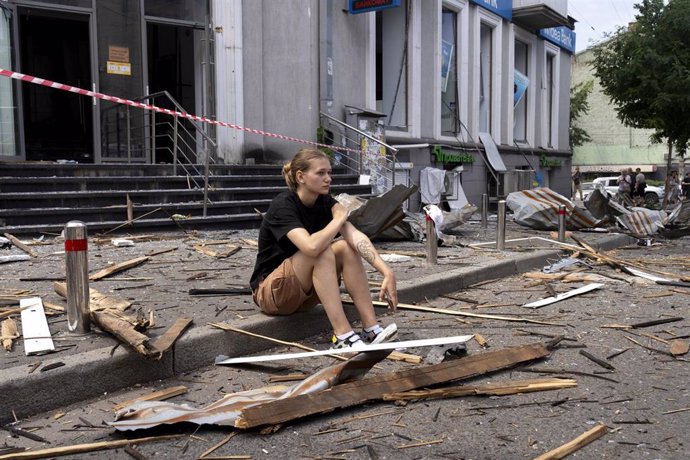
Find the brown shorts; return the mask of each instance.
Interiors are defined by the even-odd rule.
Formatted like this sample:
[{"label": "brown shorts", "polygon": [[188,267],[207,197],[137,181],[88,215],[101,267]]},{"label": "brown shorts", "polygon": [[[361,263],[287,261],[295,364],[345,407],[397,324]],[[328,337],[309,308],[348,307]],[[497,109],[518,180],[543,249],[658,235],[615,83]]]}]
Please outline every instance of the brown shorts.
[{"label": "brown shorts", "polygon": [[272,315],[289,315],[299,310],[310,308],[319,303],[319,298],[312,288],[310,293],[305,293],[294,271],[291,259],[287,259],[270,274],[260,282],[258,287],[253,294],[253,300],[265,314]]}]

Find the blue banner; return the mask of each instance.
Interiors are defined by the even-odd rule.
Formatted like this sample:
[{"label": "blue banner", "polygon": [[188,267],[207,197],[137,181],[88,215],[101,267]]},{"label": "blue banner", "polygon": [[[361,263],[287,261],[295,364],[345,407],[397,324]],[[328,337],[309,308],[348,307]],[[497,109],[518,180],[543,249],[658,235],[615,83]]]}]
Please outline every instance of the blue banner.
[{"label": "blue banner", "polygon": [[471,0],[472,2],[485,8],[508,20],[512,20],[512,0]]},{"label": "blue banner", "polygon": [[542,29],[538,30],[538,36],[572,53],[575,53],[576,33],[572,30],[564,26]]},{"label": "blue banner", "polygon": [[529,78],[517,70],[514,70],[514,106],[517,106],[521,99],[524,95],[529,84]]},{"label": "blue banner", "polygon": [[397,7],[400,5],[400,0],[349,0],[349,13],[352,14],[364,13],[374,11]]}]

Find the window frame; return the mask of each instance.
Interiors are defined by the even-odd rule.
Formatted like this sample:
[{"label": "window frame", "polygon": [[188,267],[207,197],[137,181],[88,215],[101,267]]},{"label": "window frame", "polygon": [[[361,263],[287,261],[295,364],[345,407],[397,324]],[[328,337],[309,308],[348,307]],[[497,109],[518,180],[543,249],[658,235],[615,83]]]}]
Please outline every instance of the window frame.
[{"label": "window frame", "polygon": [[[550,150],[558,149],[559,143],[558,133],[559,109],[560,79],[560,49],[556,46],[548,42],[544,41],[542,84],[542,125],[541,146]],[[548,67],[550,55],[552,59],[553,68],[551,74],[551,81],[548,81]],[[549,101],[549,91],[548,84],[553,83],[551,91],[551,101]],[[552,110],[549,112],[549,105]]]},{"label": "window frame", "polygon": [[481,71],[481,26],[485,25],[491,28],[491,67],[492,71],[491,82],[491,101],[489,109],[488,131],[497,144],[501,144],[501,128],[500,124],[501,114],[502,61],[503,49],[502,19],[498,16],[481,7],[475,6],[475,14],[473,18],[473,42],[479,45],[474,47],[472,80],[474,84],[472,97],[471,112],[473,114],[471,131],[474,138],[478,138],[480,117]]},{"label": "window frame", "polygon": [[[527,75],[530,80],[525,96],[526,112],[526,136],[524,140],[518,140],[515,137],[514,124],[514,118],[515,114],[514,109],[509,111],[507,119],[509,124],[508,131],[513,143],[522,146],[535,146],[535,114],[538,89],[537,84],[537,43],[536,36],[521,29],[513,25],[512,41],[510,65],[511,75],[515,68],[515,41],[521,42],[527,46]],[[509,85],[512,90],[513,78],[509,78]],[[507,94],[513,94],[510,90]]]}]

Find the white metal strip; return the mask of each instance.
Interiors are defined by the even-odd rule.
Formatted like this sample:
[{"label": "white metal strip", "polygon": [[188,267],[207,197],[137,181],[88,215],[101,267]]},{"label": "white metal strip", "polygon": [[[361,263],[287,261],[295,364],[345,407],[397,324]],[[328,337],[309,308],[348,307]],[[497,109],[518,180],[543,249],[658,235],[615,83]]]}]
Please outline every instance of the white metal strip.
[{"label": "white metal strip", "polygon": [[219,365],[228,364],[235,364],[294,359],[327,355],[349,353],[406,348],[463,343],[471,339],[474,335],[467,335],[463,336],[457,336],[403,341],[382,343],[383,344],[368,345],[363,349],[356,350],[348,349],[338,349],[320,350],[309,352],[288,353],[273,355],[268,355],[241,357],[224,359],[220,357],[217,358],[215,364]]},{"label": "white metal strip", "polygon": [[600,288],[604,286],[604,284],[598,283],[592,283],[576,289],[560,294],[556,296],[543,299],[530,303],[523,305],[523,307],[532,308],[539,308],[550,304],[555,303],[568,298]]}]

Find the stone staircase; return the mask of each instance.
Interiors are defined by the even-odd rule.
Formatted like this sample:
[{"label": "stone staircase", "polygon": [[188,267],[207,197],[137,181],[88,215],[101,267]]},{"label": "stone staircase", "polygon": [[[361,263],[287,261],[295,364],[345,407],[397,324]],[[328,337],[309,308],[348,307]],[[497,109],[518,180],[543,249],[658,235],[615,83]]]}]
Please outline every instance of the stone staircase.
[{"label": "stone staircase", "polygon": [[[261,219],[258,212],[265,212],[272,198],[286,188],[281,173],[281,165],[213,165],[210,170],[207,215],[203,218],[203,176],[196,173],[186,173],[179,165],[176,176],[172,165],[153,165],[109,164],[105,165],[30,163],[0,163],[0,233],[31,234],[60,232],[69,220],[79,220],[85,222],[90,233],[110,231],[119,227],[120,233],[135,229],[162,229],[174,227],[193,228],[222,228],[235,229],[258,228]],[[334,168],[333,184],[331,190],[332,194],[371,195],[371,188],[367,185],[358,185],[358,176],[346,173],[344,169]],[[133,221],[127,224],[127,197],[133,204]],[[187,167],[187,171],[204,171],[202,166]]]}]

